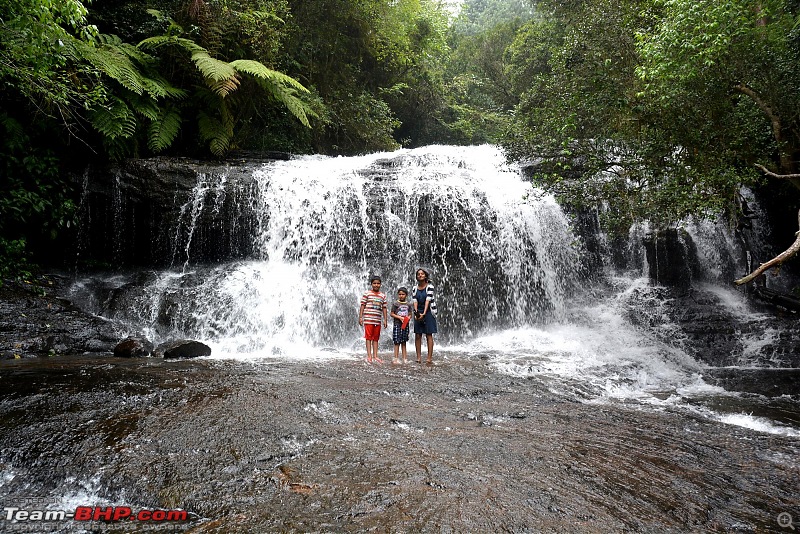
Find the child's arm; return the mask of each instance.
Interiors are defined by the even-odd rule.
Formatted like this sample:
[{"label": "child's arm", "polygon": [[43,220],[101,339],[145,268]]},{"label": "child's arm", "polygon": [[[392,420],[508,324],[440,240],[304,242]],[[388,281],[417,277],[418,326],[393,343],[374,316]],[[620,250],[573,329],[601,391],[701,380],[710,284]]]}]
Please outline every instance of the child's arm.
[{"label": "child's arm", "polygon": [[431,298],[430,295],[428,295],[425,301],[424,310],[423,308],[422,316],[426,315],[428,311],[430,303]]},{"label": "child's arm", "polygon": [[366,303],[364,302],[362,302],[360,306],[359,313],[359,325],[362,326],[363,326],[363,314],[365,307]]},{"label": "child's arm", "polygon": [[382,312],[383,310],[383,326],[387,328],[388,323],[388,319],[387,304],[385,300],[384,299],[383,307]]}]

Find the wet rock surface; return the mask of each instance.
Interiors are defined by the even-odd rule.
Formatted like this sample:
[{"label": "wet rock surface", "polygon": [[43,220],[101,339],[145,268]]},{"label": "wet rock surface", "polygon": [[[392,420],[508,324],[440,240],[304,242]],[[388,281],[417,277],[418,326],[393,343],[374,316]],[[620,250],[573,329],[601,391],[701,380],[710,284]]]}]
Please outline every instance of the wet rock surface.
[{"label": "wet rock surface", "polygon": [[[72,503],[189,510],[191,520],[181,525],[191,532],[757,532],[780,532],[776,517],[783,512],[800,513],[796,490],[800,472],[797,439],[752,431],[671,410],[649,411],[627,404],[582,403],[551,392],[545,380],[515,378],[497,373],[486,361],[448,358],[433,365],[369,365],[355,359],[250,363],[231,361],[63,357],[0,362],[0,497],[7,506],[26,496],[55,496]],[[55,524],[53,531],[74,531],[75,524]]]},{"label": "wet rock surface", "polygon": [[714,367],[735,366],[749,366],[795,368],[800,367],[800,321],[796,315],[765,307],[760,314],[745,308],[745,300],[738,302],[739,309],[725,303],[719,293],[701,288],[680,289],[671,287],[648,286],[639,288],[627,295],[628,312],[627,317],[633,324],[651,332],[664,342],[685,351],[693,357]]},{"label": "wet rock surface", "polygon": [[84,312],[67,299],[61,297],[68,282],[66,278],[54,275],[37,278],[33,283],[6,281],[0,287],[0,354],[6,359],[86,353],[111,353],[122,337],[118,325],[99,317]]}]

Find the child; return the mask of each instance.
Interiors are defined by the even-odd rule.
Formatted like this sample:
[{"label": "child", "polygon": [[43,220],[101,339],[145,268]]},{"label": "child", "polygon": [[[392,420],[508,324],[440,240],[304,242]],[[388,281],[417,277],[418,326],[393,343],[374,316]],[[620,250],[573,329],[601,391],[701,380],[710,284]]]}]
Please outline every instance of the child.
[{"label": "child", "polygon": [[412,311],[411,304],[407,299],[408,295],[408,290],[404,287],[398,288],[398,300],[394,302],[390,314],[394,319],[393,332],[392,337],[394,344],[394,354],[392,363],[398,363],[398,354],[402,347],[402,358],[403,364],[407,363],[407,349],[406,344],[409,338],[409,323]]},{"label": "child", "polygon": [[374,360],[383,363],[378,357],[378,347],[381,329],[381,317],[385,328],[388,322],[387,311],[387,299],[385,294],[380,292],[381,284],[381,280],[379,276],[374,276],[370,279],[371,289],[363,294],[360,302],[359,319],[359,325],[364,326],[365,334],[367,357],[367,362],[370,363]]}]

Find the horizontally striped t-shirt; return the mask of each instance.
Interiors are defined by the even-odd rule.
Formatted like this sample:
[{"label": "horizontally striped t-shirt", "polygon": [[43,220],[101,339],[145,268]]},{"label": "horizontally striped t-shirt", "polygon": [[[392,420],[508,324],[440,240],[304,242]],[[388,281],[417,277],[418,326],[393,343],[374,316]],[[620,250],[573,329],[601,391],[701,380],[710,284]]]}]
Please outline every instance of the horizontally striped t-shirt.
[{"label": "horizontally striped t-shirt", "polygon": [[387,308],[387,298],[385,294],[380,292],[374,292],[371,289],[363,294],[359,304],[364,305],[363,320],[364,324],[368,324],[381,325],[383,321],[383,310]]}]

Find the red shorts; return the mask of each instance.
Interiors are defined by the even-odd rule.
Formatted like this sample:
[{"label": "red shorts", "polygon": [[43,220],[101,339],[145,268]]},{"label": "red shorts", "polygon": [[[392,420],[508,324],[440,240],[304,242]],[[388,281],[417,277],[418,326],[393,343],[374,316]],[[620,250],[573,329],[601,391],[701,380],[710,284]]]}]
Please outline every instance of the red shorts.
[{"label": "red shorts", "polygon": [[376,324],[364,324],[365,334],[365,340],[378,341],[380,340],[381,324],[374,325]]}]

